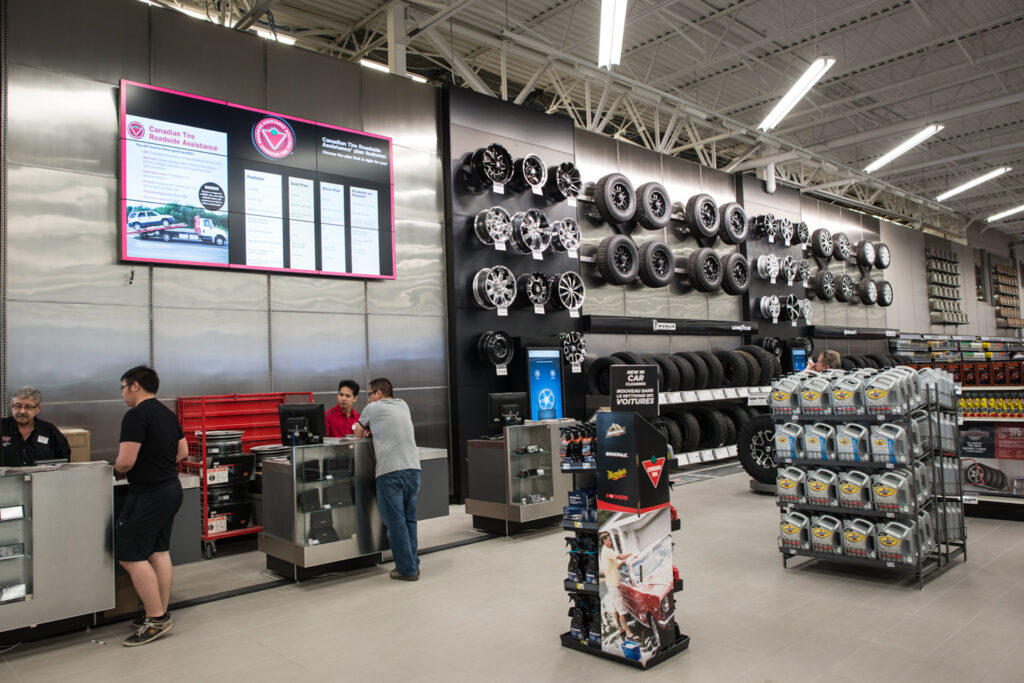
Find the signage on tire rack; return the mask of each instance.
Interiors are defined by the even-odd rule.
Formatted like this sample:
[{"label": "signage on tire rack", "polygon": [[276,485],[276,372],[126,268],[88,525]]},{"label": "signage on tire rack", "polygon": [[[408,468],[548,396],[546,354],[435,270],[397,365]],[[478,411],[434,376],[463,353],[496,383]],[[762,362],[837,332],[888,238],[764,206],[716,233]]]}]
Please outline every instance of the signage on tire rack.
[{"label": "signage on tire rack", "polygon": [[647,416],[657,416],[659,411],[658,400],[658,367],[653,365],[630,366],[624,365],[610,366],[611,410],[615,412],[632,412]]}]

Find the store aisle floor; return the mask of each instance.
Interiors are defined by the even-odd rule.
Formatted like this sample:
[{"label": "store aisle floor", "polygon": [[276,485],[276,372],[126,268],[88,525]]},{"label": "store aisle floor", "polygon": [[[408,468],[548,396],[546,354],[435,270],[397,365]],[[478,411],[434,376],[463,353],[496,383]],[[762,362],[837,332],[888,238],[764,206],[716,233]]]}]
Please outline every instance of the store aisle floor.
[{"label": "store aisle floor", "polygon": [[568,629],[568,599],[560,584],[566,567],[562,530],[553,529],[512,538],[500,538],[424,556],[420,582],[395,582],[387,577],[390,565],[274,589],[176,611],[172,633],[142,648],[122,648],[127,624],[22,645],[0,656],[0,681],[32,682],[199,681],[471,681],[530,682],[619,681],[635,677],[654,682],[784,681],[841,683],[866,680],[1010,682],[1022,680],[1018,654],[1024,644],[1024,524],[968,518],[969,562],[957,564],[919,590],[911,579],[830,564],[796,562],[786,571],[776,548],[777,513],[773,498],[749,493],[746,475],[736,474],[677,486],[672,496],[684,519],[674,552],[687,588],[678,598],[677,622],[692,639],[690,650],[646,672],[560,648],[557,635]]}]

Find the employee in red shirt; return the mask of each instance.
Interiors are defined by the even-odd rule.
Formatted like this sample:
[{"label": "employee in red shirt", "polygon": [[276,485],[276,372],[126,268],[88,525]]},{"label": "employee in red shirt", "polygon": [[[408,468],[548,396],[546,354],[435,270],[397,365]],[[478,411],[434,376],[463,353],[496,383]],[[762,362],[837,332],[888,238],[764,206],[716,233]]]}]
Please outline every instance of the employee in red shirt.
[{"label": "employee in red shirt", "polygon": [[351,435],[353,431],[353,425],[359,420],[360,416],[354,409],[355,402],[360,388],[358,383],[351,379],[344,379],[339,384],[336,406],[326,412],[327,437],[341,437]]}]

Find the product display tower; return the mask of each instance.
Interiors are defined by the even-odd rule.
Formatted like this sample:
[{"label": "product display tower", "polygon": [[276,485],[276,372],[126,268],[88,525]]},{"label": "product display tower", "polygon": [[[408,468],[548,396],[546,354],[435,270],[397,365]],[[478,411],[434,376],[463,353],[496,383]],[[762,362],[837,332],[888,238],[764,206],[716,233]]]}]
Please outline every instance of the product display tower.
[{"label": "product display tower", "polygon": [[668,449],[665,437],[640,414],[617,412],[599,412],[594,423],[563,430],[562,469],[574,473],[574,490],[570,492],[562,527],[575,533],[565,539],[569,548],[569,564],[565,587],[570,596],[571,631],[560,635],[563,646],[642,668],[649,668],[689,647],[689,637],[680,633],[676,620],[675,593],[683,589],[673,562],[671,532],[679,526],[669,499]]}]

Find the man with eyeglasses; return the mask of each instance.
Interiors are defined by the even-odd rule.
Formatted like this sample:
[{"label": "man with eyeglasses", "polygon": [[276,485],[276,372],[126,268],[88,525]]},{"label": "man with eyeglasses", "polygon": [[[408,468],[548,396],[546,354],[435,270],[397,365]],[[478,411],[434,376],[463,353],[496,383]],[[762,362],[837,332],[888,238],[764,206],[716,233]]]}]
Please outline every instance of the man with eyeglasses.
[{"label": "man with eyeglasses", "polygon": [[70,456],[70,448],[66,439],[56,426],[44,420],[37,418],[42,404],[42,393],[34,387],[24,386],[16,391],[10,402],[11,416],[2,418],[2,455],[0,455],[0,466],[29,466],[42,462],[57,460],[68,460]]}]

